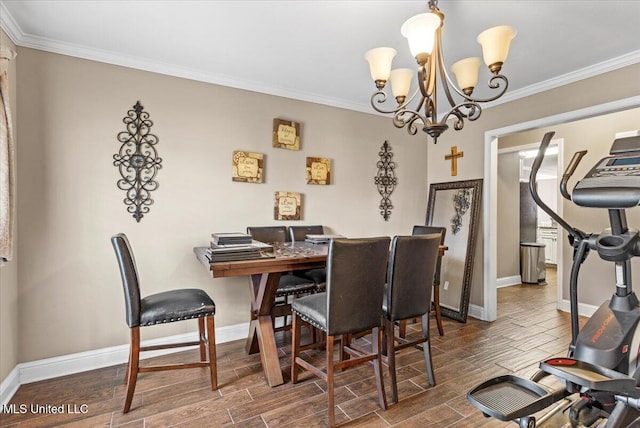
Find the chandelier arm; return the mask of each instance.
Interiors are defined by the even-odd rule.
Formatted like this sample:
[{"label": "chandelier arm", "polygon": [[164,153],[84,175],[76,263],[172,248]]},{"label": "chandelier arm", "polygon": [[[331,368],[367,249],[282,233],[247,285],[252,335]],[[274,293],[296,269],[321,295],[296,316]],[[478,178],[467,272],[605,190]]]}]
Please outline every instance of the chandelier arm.
[{"label": "chandelier arm", "polygon": [[[392,114],[406,108],[406,106],[412,102],[418,93],[420,89],[416,89],[412,95],[405,100],[405,102],[399,105],[395,109],[387,110],[383,109],[376,106],[376,103],[380,104],[384,103],[387,99],[387,95],[384,91],[380,90],[377,91],[372,94],[370,102],[373,109],[378,112],[386,114]],[[421,100],[420,104],[423,102]]]},{"label": "chandelier arm", "polygon": [[[501,74],[491,76],[491,78],[486,85],[491,89],[500,89],[501,85],[500,81],[504,82],[504,86],[501,91],[494,96],[484,99],[465,96],[465,100],[466,99],[472,102],[481,103],[490,102],[495,100],[499,98],[504,95],[508,88],[509,83],[507,77]],[[456,91],[459,92],[456,87]]]},{"label": "chandelier arm", "polygon": [[[466,118],[470,121],[474,121],[478,119],[482,112],[481,105],[474,101],[466,101],[456,105],[444,115],[439,123],[444,125],[448,119],[452,115],[456,117],[454,124],[454,129],[459,130],[463,129],[464,125],[464,119]],[[469,113],[465,114],[460,110],[463,108],[469,109]]]},{"label": "chandelier arm", "polygon": [[418,87],[422,94],[423,98],[430,98],[430,94],[427,93],[426,84],[428,83],[427,80],[430,77],[427,71],[427,65],[429,65],[431,61],[430,57],[425,65],[421,65],[418,70]]},{"label": "chandelier arm", "polygon": [[456,85],[452,81],[447,72],[444,64],[444,60],[442,52],[441,38],[437,37],[436,42],[437,42],[436,47],[438,59],[438,65],[440,77],[442,82],[442,86],[450,106],[455,110],[456,102],[451,95],[450,86],[460,95],[466,100],[468,99],[466,95],[457,89]]},{"label": "chandelier arm", "polygon": [[[419,119],[425,124],[429,124],[430,122],[428,119],[416,111],[408,109],[402,109],[394,114],[392,121],[397,128],[401,128],[407,125],[407,132],[411,135],[415,135],[418,129],[414,123]],[[405,116],[409,116],[406,119]]]},{"label": "chandelier arm", "polygon": [[411,135],[416,135],[418,129],[415,124],[415,123],[418,119],[423,120],[425,120],[419,115],[414,115],[414,116],[407,124],[407,132]]},{"label": "chandelier arm", "polygon": [[447,72],[444,62],[441,43],[438,43],[436,47],[438,51],[438,58],[440,71],[440,75],[442,80],[442,85],[448,100],[452,107],[456,105],[456,103],[451,94],[449,86],[460,96],[464,99],[471,102],[480,103],[491,102],[501,97],[508,90],[508,80],[506,76],[499,74],[492,76],[487,83],[487,86],[491,89],[497,89],[501,87],[500,81],[504,82],[504,86],[500,92],[493,96],[488,98],[475,98],[465,94],[455,85]]},{"label": "chandelier arm", "polygon": [[[456,87],[451,82],[447,74],[447,80],[451,85],[456,93],[465,99],[471,102],[480,103],[490,102],[495,100],[499,98],[504,95],[508,88],[509,83],[507,77],[501,74],[499,74],[491,77],[487,83],[487,86],[491,89],[497,89],[502,87],[500,81],[504,82],[504,86],[500,92],[493,96],[488,98],[476,98],[466,95]],[[448,95],[448,88],[445,87],[445,91]],[[444,72],[446,76],[446,69]],[[456,103],[452,103],[453,106]]]}]

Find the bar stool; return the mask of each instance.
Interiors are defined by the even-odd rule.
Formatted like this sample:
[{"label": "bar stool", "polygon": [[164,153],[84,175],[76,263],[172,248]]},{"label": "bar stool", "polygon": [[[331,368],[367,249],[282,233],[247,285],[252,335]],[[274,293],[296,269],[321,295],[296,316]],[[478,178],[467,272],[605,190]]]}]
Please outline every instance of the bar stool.
[{"label": "bar stool", "polygon": [[[346,239],[335,239],[330,242],[327,260],[327,274],[326,291],[298,298],[292,302],[293,324],[292,335],[291,378],[293,383],[298,382],[298,366],[327,381],[329,421],[330,426],[335,426],[334,397],[334,375],[336,370],[367,362],[373,362],[380,408],[386,409],[386,399],[382,375],[382,303],[384,291],[390,239],[386,237],[378,238]],[[324,332],[325,342],[301,346],[301,326],[304,321]],[[372,348],[370,352],[363,352],[350,346],[349,340],[354,333],[372,330]],[[324,346],[326,354],[326,364],[323,368],[315,366],[301,356],[303,351]],[[340,361],[334,361],[334,346],[337,337],[340,342]]]},{"label": "bar stool", "polygon": [[[111,240],[117,259],[121,275],[124,292],[127,325],[129,326],[131,339],[129,356],[125,381],[126,385],[126,394],[123,413],[129,413],[136,385],[138,373],[144,372],[203,367],[209,367],[212,391],[217,389],[217,374],[214,319],[215,311],[215,302],[201,289],[177,289],[158,293],[141,298],[137,269],[129,241],[125,234],[120,233],[112,236]],[[189,319],[198,319],[199,341],[194,341],[152,346],[140,346],[140,327],[180,321]],[[166,365],[139,367],[140,352],[162,349],[191,346],[195,345],[200,347],[200,362]]]},{"label": "bar stool", "polygon": [[[427,374],[431,386],[435,386],[435,379],[431,357],[430,347],[429,316],[432,290],[431,281],[433,279],[439,251],[440,239],[440,234],[430,234],[414,236],[397,236],[393,238],[388,262],[387,283],[383,304],[385,323],[386,362],[388,365],[392,388],[392,403],[397,403],[398,399],[395,360],[395,351],[418,345],[422,346]],[[395,334],[395,324],[400,321],[416,318],[420,316],[422,329],[419,337],[412,340],[408,340]]]}]

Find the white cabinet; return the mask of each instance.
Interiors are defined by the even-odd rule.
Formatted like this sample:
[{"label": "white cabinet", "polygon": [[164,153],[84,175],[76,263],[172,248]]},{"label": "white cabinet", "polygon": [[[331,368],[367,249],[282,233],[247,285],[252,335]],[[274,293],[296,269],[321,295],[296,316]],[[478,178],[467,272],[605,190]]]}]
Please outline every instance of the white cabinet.
[{"label": "white cabinet", "polygon": [[538,242],[545,244],[545,263],[550,264],[557,265],[557,229],[553,228],[538,228]]}]

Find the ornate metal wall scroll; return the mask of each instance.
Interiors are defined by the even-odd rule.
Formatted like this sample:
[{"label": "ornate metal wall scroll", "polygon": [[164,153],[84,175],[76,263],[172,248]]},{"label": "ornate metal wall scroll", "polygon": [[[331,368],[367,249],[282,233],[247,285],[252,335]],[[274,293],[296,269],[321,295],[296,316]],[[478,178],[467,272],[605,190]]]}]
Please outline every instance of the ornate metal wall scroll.
[{"label": "ornate metal wall scroll", "polygon": [[462,219],[465,214],[471,206],[472,192],[472,188],[460,188],[453,196],[454,214],[451,219],[451,230],[454,235],[458,233],[463,225]]},{"label": "ornate metal wall scroll", "polygon": [[157,190],[159,184],[155,179],[158,171],[161,167],[162,160],[157,154],[155,146],[159,141],[158,137],[150,133],[150,129],[153,123],[149,118],[149,114],[143,111],[143,106],[138,101],[122,120],[126,125],[126,130],[117,134],[117,138],[122,144],[118,153],[114,155],[114,166],[119,167],[119,171],[122,178],[117,181],[117,187],[127,193],[124,201],[128,212],[132,213],[137,222],[150,210],[149,206],[153,204],[150,192]]},{"label": "ornate metal wall scroll", "polygon": [[375,184],[377,185],[378,191],[382,198],[379,207],[380,213],[387,222],[393,208],[390,197],[397,183],[397,179],[394,172],[396,165],[392,160],[393,154],[387,141],[381,146],[379,154],[380,159],[377,163],[378,170],[377,175],[374,179]]}]

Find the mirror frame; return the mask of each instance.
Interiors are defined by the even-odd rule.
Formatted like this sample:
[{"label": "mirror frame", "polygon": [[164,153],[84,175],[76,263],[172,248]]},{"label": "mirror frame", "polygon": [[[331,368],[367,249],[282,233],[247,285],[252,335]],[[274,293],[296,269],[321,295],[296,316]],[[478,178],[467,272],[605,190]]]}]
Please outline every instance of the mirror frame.
[{"label": "mirror frame", "polygon": [[[478,232],[480,208],[482,197],[482,179],[439,183],[433,183],[430,185],[426,220],[426,225],[433,226],[445,226],[448,230],[446,237],[451,236],[451,224],[446,225],[432,224],[433,217],[435,211],[436,193],[440,190],[469,189],[473,189],[473,199],[469,209],[470,213],[469,218],[469,232],[465,257],[463,278],[459,309],[456,310],[440,305],[442,315],[461,322],[466,322],[468,313],[470,295],[476,244]],[[444,266],[440,276],[445,277]],[[448,257],[445,251],[444,258]]]}]

